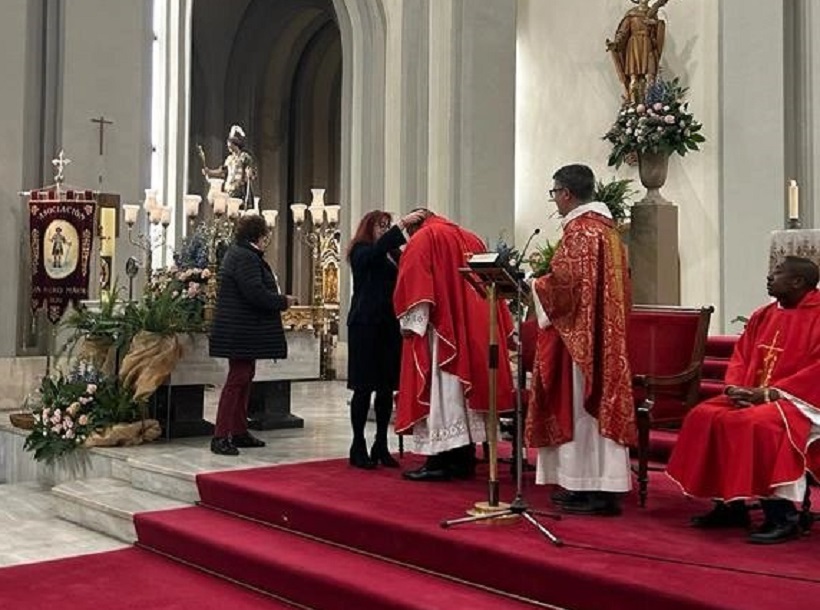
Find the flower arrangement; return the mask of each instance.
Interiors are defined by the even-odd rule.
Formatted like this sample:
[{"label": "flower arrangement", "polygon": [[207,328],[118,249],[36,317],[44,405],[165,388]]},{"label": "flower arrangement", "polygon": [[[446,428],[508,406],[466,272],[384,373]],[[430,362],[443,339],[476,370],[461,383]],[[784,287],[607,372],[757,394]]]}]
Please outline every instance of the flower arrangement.
[{"label": "flower arrangement", "polygon": [[544,245],[537,247],[529,257],[528,260],[532,273],[533,277],[540,277],[547,274],[550,270],[551,260],[560,243],[560,240],[553,245],[548,239]]},{"label": "flower arrangement", "polygon": [[634,181],[631,179],[617,179],[613,178],[610,182],[606,183],[599,180],[596,184],[595,200],[604,203],[608,208],[612,215],[614,221],[619,224],[625,222],[629,216],[629,209],[631,205],[630,199],[637,193],[631,186]]},{"label": "flower arrangement", "polygon": [[701,134],[702,124],[697,121],[689,110],[685,95],[688,89],[681,86],[678,78],[668,81],[658,78],[647,89],[645,100],[639,103],[626,102],[621,108],[614,123],[603,139],[613,144],[607,165],[619,167],[630,157],[646,153],[676,153],[683,156],[688,152],[699,150],[699,144],[705,142],[705,137]]}]

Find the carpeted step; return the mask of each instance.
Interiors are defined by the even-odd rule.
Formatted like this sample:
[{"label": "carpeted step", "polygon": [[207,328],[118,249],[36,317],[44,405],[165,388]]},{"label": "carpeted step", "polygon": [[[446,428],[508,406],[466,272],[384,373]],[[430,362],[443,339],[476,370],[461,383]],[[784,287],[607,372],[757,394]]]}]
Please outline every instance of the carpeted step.
[{"label": "carpeted step", "polygon": [[533,605],[386,561],[203,507],[138,514],[135,519],[140,545],[180,559],[248,585],[314,609],[366,608],[370,610],[426,610],[462,608],[474,610],[525,609]]},{"label": "carpeted step", "polygon": [[91,609],[108,610],[294,610],[295,606],[255,591],[250,590],[145,550],[130,547],[126,549],[9,567],[0,569],[0,608],[7,609],[23,608],[27,610],[87,610]]}]

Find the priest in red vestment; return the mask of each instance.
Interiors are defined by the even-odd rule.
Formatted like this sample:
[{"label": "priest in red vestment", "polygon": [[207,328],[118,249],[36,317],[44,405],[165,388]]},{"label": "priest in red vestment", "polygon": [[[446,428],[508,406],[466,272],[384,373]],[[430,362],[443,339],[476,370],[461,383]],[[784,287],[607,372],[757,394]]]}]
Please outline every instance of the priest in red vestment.
[{"label": "priest in red vestment", "polygon": [[[423,467],[403,474],[409,480],[434,481],[471,476],[474,471],[474,444],[486,441],[485,416],[489,406],[489,304],[459,273],[471,255],[487,250],[480,238],[447,219],[428,211],[420,226],[407,228],[411,236],[402,255],[394,296],[394,306],[403,334],[402,360],[395,426],[397,433],[413,433],[414,451],[428,457]],[[506,348],[506,338],[511,329],[511,317],[505,304],[498,302],[498,343],[500,350],[497,377],[497,406],[500,411],[512,409],[512,378]]]},{"label": "priest in red vestment", "polygon": [[737,344],[727,370],[725,394],[701,403],[686,416],[666,473],[689,495],[713,499],[718,502],[711,512],[693,519],[693,525],[700,527],[749,526],[749,519],[745,499],[760,499],[765,517],[764,526],[749,535],[749,542],[764,544],[784,542],[801,534],[794,502],[802,501],[805,492],[807,471],[817,478],[820,472],[820,434],[820,295],[817,289],[819,267],[808,259],[789,256],[774,269],[767,281],[768,292],[776,301],[755,311]]},{"label": "priest in red vestment", "polygon": [[534,301],[539,323],[535,362],[526,425],[527,446],[539,448],[536,477],[538,484],[558,484],[564,489],[553,494],[553,500],[563,511],[578,514],[615,515],[620,514],[620,496],[632,487],[627,446],[636,444],[637,432],[626,341],[626,326],[630,303],[630,282],[625,250],[606,204],[594,201],[595,178],[591,169],[583,165],[570,165],[560,169],[553,175],[554,185],[550,193],[562,217],[563,235],[551,263],[551,272],[533,282]]}]

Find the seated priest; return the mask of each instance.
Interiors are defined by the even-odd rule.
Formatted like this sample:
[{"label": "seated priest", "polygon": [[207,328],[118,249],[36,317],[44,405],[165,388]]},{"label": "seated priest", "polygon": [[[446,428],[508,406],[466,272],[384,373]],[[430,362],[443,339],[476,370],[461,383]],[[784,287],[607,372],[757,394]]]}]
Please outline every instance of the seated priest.
[{"label": "seated priest", "polygon": [[766,517],[761,527],[749,535],[749,542],[760,544],[781,543],[799,536],[798,512],[794,504],[804,498],[808,471],[816,478],[820,473],[820,443],[814,443],[820,436],[820,306],[817,265],[807,259],[789,256],[768,276],[767,283],[768,293],[777,300],[753,313],[737,344],[726,373],[725,395],[706,400],[687,414],[666,472],[689,495],[713,499],[717,504],[711,512],[693,519],[693,525],[701,528],[749,526],[749,518],[746,500],[759,499]]}]

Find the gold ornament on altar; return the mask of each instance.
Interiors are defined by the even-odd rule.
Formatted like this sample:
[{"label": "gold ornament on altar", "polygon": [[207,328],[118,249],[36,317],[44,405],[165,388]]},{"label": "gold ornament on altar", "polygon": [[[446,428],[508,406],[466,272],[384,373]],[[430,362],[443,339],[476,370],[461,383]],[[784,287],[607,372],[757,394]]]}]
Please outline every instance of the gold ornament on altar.
[{"label": "gold ornament on altar", "polygon": [[658,73],[665,40],[665,21],[658,18],[658,10],[667,4],[669,0],[658,0],[650,4],[649,0],[631,0],[636,6],[628,10],[619,23],[613,40],[606,39],[606,49],[612,56],[618,76],[625,89],[624,100],[629,102],[638,103],[644,99],[648,85],[654,81]]}]

